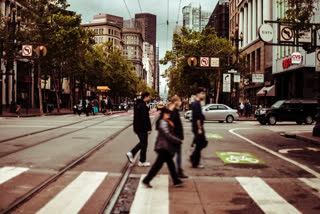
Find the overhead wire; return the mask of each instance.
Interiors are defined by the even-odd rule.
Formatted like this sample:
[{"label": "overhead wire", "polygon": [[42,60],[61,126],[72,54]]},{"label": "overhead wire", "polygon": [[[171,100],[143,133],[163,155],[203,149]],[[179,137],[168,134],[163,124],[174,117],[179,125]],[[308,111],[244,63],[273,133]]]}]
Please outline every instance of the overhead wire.
[{"label": "overhead wire", "polygon": [[167,50],[168,48],[168,43],[169,29],[169,0],[167,0],[167,33],[166,46]]},{"label": "overhead wire", "polygon": [[180,12],[181,4],[182,0],[180,0],[179,3],[178,12],[176,24],[178,25]]},{"label": "overhead wire", "polygon": [[140,0],[138,0],[138,4],[140,9],[141,14],[142,13],[142,9],[141,5]]},{"label": "overhead wire", "polygon": [[129,9],[125,1],[126,0],[123,0],[123,1],[125,5],[130,18],[131,21],[132,17]]}]

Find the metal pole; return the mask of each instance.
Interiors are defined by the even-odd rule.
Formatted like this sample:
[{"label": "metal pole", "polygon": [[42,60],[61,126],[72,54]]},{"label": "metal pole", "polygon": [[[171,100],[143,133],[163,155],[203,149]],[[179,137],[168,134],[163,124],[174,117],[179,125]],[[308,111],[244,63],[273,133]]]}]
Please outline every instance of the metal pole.
[{"label": "metal pole", "polygon": [[16,34],[16,12],[14,9],[13,14],[13,20],[12,24],[13,30],[12,34],[13,32],[12,39],[13,43],[12,64],[12,104],[16,103],[15,94],[15,68],[14,64],[15,58],[16,39],[15,36],[16,38],[15,32]]},{"label": "metal pole", "polygon": [[2,81],[3,81],[2,77],[3,77],[2,65],[2,61],[3,47],[3,40],[1,37],[0,42],[0,115],[2,115],[2,104],[3,106],[2,100],[3,96],[2,98],[3,88]]},{"label": "metal pole", "polygon": [[[320,137],[320,72],[317,72],[317,67],[316,69],[317,63],[317,57],[315,57],[315,75],[317,79],[316,80],[317,101],[317,114],[315,118],[316,122],[316,124],[314,128],[313,129],[313,136]],[[313,31],[314,37],[315,44],[314,42],[315,48],[317,45],[317,32],[314,27]],[[317,55],[317,51],[315,51],[315,55]]]}]

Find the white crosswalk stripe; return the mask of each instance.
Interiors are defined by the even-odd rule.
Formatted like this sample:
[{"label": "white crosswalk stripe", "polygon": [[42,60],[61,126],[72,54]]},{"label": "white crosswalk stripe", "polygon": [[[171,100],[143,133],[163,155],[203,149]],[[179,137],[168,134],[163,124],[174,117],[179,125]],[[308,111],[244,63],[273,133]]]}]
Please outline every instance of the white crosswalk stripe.
[{"label": "white crosswalk stripe", "polygon": [[280,214],[286,213],[295,214],[301,214],[301,212],[299,211],[289,203],[277,193],[266,183],[260,178],[236,177],[238,178],[236,178],[241,185],[247,192],[249,195],[256,203],[265,213]]},{"label": "white crosswalk stripe", "polygon": [[107,175],[107,173],[101,172],[82,172],[78,177],[63,190],[54,198],[40,210],[36,213],[41,214],[55,213],[64,214],[74,214],[78,213],[87,201],[96,190],[103,181]]},{"label": "white crosswalk stripe", "polygon": [[29,170],[29,168],[17,167],[4,167],[0,168],[0,184],[4,183],[9,180]]},{"label": "white crosswalk stripe", "polygon": [[318,196],[320,199],[320,179],[316,178],[300,178],[299,180],[301,181],[310,187],[317,190],[318,191],[313,193]]},{"label": "white crosswalk stripe", "polygon": [[159,175],[155,177],[152,181],[153,188],[147,188],[143,186],[142,181],[145,175],[141,175],[140,182],[138,188],[136,192],[134,200],[129,213],[138,214],[150,214],[148,213],[157,214],[169,214],[169,194],[168,190],[169,182],[168,175]]}]

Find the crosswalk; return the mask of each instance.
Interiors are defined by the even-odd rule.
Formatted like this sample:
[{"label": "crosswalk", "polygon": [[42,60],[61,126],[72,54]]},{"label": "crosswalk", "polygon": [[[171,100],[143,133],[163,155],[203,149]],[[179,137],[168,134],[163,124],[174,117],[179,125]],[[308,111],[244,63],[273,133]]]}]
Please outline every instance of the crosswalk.
[{"label": "crosswalk", "polygon": [[[193,211],[198,206],[207,213],[220,213],[212,211],[215,209],[230,210],[232,206],[241,206],[234,202],[241,196],[242,200],[249,199],[247,204],[240,204],[243,206],[253,203],[256,208],[260,212],[254,211],[250,213],[265,213],[280,214],[287,213],[294,214],[307,213],[319,213],[316,208],[320,207],[320,179],[316,178],[275,178],[241,177],[224,178],[200,177],[192,177],[185,182],[185,187],[177,189],[172,186],[168,175],[161,174],[155,177],[151,183],[153,188],[147,188],[141,183],[145,175],[140,175],[139,182],[134,199],[131,206],[130,213],[137,214],[147,214],[151,213],[155,214],[180,213],[194,213]],[[90,172],[85,171],[80,173],[69,181],[63,184],[63,188],[58,192],[48,198],[47,202],[40,206],[35,213],[41,214],[62,213],[70,214],[83,213],[84,207],[93,205],[89,205],[87,201],[97,201],[91,199],[102,185],[107,180],[110,175],[106,172]],[[3,187],[7,182],[20,176],[23,176],[33,171],[28,168],[11,166],[0,168],[0,210],[6,207],[1,207],[1,202],[5,193]],[[308,193],[303,196],[307,204],[305,207],[298,203],[297,195],[304,195],[301,193]],[[315,207],[314,212],[310,212],[311,208],[306,207],[311,204]],[[104,194],[104,198],[96,199],[101,201],[106,198]],[[22,183],[14,186],[25,185]],[[291,188],[293,184],[296,188]],[[276,188],[277,185],[282,188]]]}]

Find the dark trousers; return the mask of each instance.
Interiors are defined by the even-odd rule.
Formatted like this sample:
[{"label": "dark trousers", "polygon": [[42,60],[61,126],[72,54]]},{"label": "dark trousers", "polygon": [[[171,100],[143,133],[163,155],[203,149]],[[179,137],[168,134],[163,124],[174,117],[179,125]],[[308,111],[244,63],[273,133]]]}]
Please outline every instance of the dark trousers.
[{"label": "dark trousers", "polygon": [[172,179],[174,183],[175,184],[179,183],[180,180],[179,180],[177,175],[175,166],[173,160],[173,155],[170,154],[169,151],[164,150],[160,150],[159,149],[157,158],[156,160],[149,172],[147,176],[145,177],[143,181],[146,183],[149,183],[156,175],[162,167],[164,163],[165,162],[166,162],[171,175]]},{"label": "dark trousers", "polygon": [[142,162],[142,163],[146,161],[146,156],[148,141],[148,133],[146,132],[144,133],[139,133],[137,134],[140,142],[131,150],[133,157],[136,155],[139,150],[141,150],[140,153],[140,162]]},{"label": "dark trousers", "polygon": [[191,162],[193,167],[197,167],[199,165],[201,157],[201,151],[203,148],[203,143],[202,141],[206,140],[204,136],[205,136],[204,130],[202,135],[198,135],[200,134],[194,132],[194,140],[195,148],[191,156],[190,157]]}]

